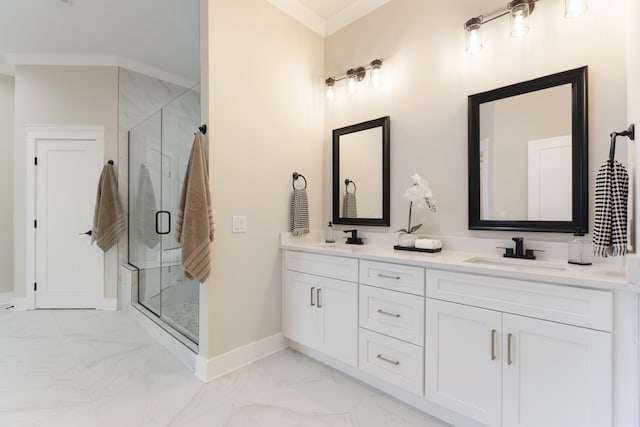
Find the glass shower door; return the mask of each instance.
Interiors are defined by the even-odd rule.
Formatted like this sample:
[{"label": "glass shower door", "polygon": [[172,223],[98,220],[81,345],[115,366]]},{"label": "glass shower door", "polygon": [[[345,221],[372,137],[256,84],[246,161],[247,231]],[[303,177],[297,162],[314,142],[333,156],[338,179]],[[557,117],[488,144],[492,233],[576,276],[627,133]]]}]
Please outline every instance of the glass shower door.
[{"label": "glass shower door", "polygon": [[162,235],[161,240],[162,246],[161,259],[163,267],[162,316],[164,320],[192,340],[197,342],[199,327],[199,282],[186,278],[181,261],[181,247],[175,238],[175,225],[179,208],[180,197],[195,133],[200,125],[200,99],[199,86],[180,96],[162,109],[162,146],[163,150],[162,165],[162,209],[170,213],[171,222],[169,234]]},{"label": "glass shower door", "polygon": [[177,217],[181,192],[194,136],[200,121],[200,93],[197,87],[186,92],[129,132],[129,213],[129,262],[138,268],[138,302],[158,317],[166,324],[194,343],[198,344],[199,324],[199,282],[185,278],[181,260],[181,244],[175,240],[175,222]]}]

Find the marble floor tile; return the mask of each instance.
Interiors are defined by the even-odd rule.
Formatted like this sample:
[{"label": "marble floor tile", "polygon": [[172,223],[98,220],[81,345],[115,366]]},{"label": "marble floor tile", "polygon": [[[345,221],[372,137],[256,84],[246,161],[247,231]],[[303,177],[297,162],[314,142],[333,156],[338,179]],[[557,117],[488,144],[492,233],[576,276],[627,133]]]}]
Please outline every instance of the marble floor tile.
[{"label": "marble floor tile", "polygon": [[282,351],[204,385],[170,353],[124,312],[80,311],[43,311],[19,312],[0,310],[0,427],[86,427],[154,427],[158,426],[193,427],[357,427],[443,427],[447,425],[383,393],[292,350]]}]

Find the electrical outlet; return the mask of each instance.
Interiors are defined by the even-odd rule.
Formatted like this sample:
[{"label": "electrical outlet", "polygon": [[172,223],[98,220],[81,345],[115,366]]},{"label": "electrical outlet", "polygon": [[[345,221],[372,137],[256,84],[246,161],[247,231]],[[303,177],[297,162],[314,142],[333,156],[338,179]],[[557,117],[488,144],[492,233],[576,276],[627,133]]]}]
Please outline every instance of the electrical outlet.
[{"label": "electrical outlet", "polygon": [[243,233],[247,232],[247,217],[245,216],[233,216],[232,231],[234,233]]}]

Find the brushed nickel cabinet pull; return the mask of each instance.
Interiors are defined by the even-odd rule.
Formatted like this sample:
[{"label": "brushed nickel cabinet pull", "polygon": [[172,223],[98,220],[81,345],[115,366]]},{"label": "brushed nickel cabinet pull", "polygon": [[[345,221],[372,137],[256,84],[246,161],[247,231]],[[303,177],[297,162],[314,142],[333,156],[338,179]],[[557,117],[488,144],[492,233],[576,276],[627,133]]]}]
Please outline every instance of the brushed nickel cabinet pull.
[{"label": "brushed nickel cabinet pull", "polygon": [[377,276],[383,278],[391,279],[395,280],[399,280],[402,279],[398,276],[394,276],[388,275],[382,273],[378,273]]},{"label": "brushed nickel cabinet pull", "polygon": [[387,358],[383,356],[380,354],[379,353],[376,357],[376,358],[391,364],[397,366],[401,363],[399,361],[395,361]]},{"label": "brushed nickel cabinet pull", "polygon": [[379,309],[378,308],[377,313],[393,317],[398,318],[402,316],[400,314],[396,314],[384,311],[385,310]]},{"label": "brushed nickel cabinet pull", "polygon": [[311,306],[315,306],[314,295],[314,290],[316,289],[315,287],[311,287],[310,292],[310,304]]},{"label": "brushed nickel cabinet pull", "polygon": [[496,360],[495,345],[495,340],[496,332],[497,332],[494,328],[491,332],[491,361]]},{"label": "brushed nickel cabinet pull", "polygon": [[512,365],[512,358],[511,349],[512,335],[513,334],[509,333],[507,339],[508,337],[507,344],[508,348],[507,349],[507,363],[508,365]]},{"label": "brushed nickel cabinet pull", "polygon": [[322,289],[320,288],[318,288],[317,293],[317,307],[320,308],[322,307],[321,300],[321,293]]}]

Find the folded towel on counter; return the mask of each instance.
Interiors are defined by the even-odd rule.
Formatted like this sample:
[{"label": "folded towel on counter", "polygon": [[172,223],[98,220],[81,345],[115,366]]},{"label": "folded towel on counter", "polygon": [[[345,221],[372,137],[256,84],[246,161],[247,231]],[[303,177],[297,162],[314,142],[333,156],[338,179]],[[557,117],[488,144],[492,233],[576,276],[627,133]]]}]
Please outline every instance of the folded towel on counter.
[{"label": "folded towel on counter", "polygon": [[437,239],[432,239],[420,238],[415,240],[415,247],[419,249],[437,249],[442,248],[442,243],[441,241]]},{"label": "folded towel on counter", "polygon": [[301,189],[294,189],[291,195],[290,204],[290,230],[294,236],[301,236],[310,232],[309,219],[308,199],[307,195],[306,188]]},{"label": "folded towel on counter", "polygon": [[597,174],[595,190],[595,214],[593,231],[593,247],[595,256],[606,257],[610,249],[613,256],[623,255],[627,253],[627,212],[629,177],[625,168],[620,162],[607,160],[600,168]]},{"label": "folded towel on counter", "polygon": [[357,218],[357,206],[356,197],[355,193],[345,193],[343,201],[343,214],[345,218]]},{"label": "folded towel on counter", "polygon": [[124,232],[125,226],[125,222],[124,213],[119,196],[116,175],[114,166],[107,163],[104,167],[99,180],[95,205],[92,232],[92,244],[94,240],[100,248],[105,252],[113,246],[117,240],[120,233]]},{"label": "folded towel on counter", "polygon": [[200,132],[198,132],[194,140],[182,188],[177,218],[175,238],[182,246],[181,256],[185,274],[187,278],[205,282],[210,273],[210,245],[214,238],[213,218],[208,174]]}]

